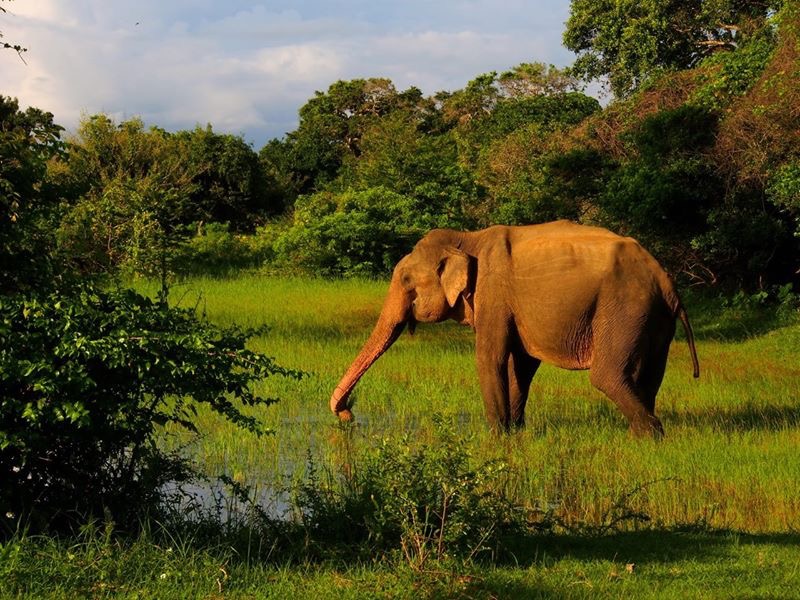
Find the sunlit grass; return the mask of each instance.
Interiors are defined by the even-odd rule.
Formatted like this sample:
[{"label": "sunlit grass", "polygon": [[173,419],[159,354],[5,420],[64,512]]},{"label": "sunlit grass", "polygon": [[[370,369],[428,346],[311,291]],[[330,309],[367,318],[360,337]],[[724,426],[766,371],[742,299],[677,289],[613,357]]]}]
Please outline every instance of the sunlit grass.
[{"label": "sunlit grass", "polygon": [[[584,523],[601,523],[614,502],[623,494],[641,487],[629,502],[661,526],[695,523],[747,532],[778,532],[793,529],[800,520],[800,460],[796,457],[800,438],[800,325],[787,326],[756,337],[721,335],[710,314],[695,314],[690,304],[689,313],[698,325],[701,379],[693,380],[689,355],[684,339],[674,341],[668,366],[656,407],[668,434],[662,442],[630,439],[622,415],[589,384],[587,375],[543,366],[535,378],[527,413],[527,430],[501,439],[488,434],[474,364],[472,331],[454,324],[421,325],[413,337],[405,334],[364,377],[355,392],[357,426],[348,443],[355,446],[373,444],[379,437],[408,434],[421,445],[433,437],[432,414],[451,416],[482,458],[504,457],[519,474],[512,486],[518,501],[541,507],[560,505],[564,518]],[[258,416],[276,432],[273,436],[256,438],[204,413],[200,417],[201,443],[187,449],[209,475],[224,473],[245,484],[275,489],[303,472],[309,451],[317,462],[335,467],[342,459],[345,438],[327,407],[330,393],[368,335],[381,307],[386,282],[286,279],[249,275],[230,280],[194,279],[172,289],[172,300],[206,313],[211,320],[221,324],[270,325],[270,333],[253,339],[252,348],[274,356],[281,365],[310,373],[302,382],[273,378],[262,383],[259,392],[282,399],[278,405],[258,410]]]}]

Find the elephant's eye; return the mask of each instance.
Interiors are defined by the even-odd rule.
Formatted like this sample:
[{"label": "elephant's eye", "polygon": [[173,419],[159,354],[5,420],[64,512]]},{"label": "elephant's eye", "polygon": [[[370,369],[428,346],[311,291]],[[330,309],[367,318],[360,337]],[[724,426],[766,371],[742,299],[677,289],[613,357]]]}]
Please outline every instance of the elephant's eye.
[{"label": "elephant's eye", "polygon": [[412,279],[410,275],[406,274],[402,276],[401,280],[402,284],[406,287],[410,287],[412,283]]}]

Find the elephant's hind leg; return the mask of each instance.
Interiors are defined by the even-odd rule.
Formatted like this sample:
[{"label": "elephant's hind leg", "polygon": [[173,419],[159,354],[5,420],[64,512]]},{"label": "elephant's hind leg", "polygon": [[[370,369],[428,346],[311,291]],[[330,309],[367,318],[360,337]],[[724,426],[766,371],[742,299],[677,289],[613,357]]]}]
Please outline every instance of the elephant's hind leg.
[{"label": "elephant's hind leg", "polygon": [[671,341],[674,334],[674,322],[669,321],[666,327],[651,336],[649,343],[649,351],[642,361],[640,370],[634,375],[634,381],[637,388],[641,390],[648,409],[654,412],[656,396],[663,380]]},{"label": "elephant's hind leg", "polygon": [[528,398],[531,381],[540,364],[540,360],[533,358],[522,350],[517,350],[509,354],[508,369],[510,421],[511,427],[522,428],[525,424],[525,409]]},{"label": "elephant's hind leg", "polygon": [[[641,377],[650,372],[654,378],[658,373],[650,366],[648,358],[637,353],[633,355],[610,351],[596,354],[590,370],[590,380],[593,386],[600,390],[613,401],[628,420],[631,432],[636,436],[649,435],[656,437],[663,435],[663,426],[654,413],[655,393],[651,386],[642,385]],[[663,367],[659,374],[663,375]]]},{"label": "elephant's hind leg", "polygon": [[590,379],[593,385],[611,399],[618,407],[628,420],[631,432],[635,435],[651,435],[659,438],[663,433],[663,426],[654,413],[656,394],[663,378],[669,346],[674,330],[674,319],[660,302],[654,306],[648,306],[645,311],[632,309],[614,319],[601,320],[594,336],[595,344],[590,371]]},{"label": "elephant's hind leg", "polygon": [[664,433],[662,424],[653,412],[654,398],[650,397],[635,385],[628,377],[621,375],[613,377],[603,373],[598,373],[593,367],[590,373],[591,383],[612,400],[628,420],[631,433],[636,436],[647,435],[660,438]]}]

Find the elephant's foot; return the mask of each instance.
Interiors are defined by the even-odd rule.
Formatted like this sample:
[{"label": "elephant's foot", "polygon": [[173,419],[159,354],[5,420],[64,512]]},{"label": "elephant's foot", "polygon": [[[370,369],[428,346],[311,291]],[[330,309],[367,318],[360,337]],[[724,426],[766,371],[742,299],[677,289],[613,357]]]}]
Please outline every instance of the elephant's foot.
[{"label": "elephant's foot", "polygon": [[632,436],[639,438],[649,437],[658,440],[662,439],[664,436],[664,429],[660,420],[655,415],[648,415],[647,417],[630,423],[629,430]]}]

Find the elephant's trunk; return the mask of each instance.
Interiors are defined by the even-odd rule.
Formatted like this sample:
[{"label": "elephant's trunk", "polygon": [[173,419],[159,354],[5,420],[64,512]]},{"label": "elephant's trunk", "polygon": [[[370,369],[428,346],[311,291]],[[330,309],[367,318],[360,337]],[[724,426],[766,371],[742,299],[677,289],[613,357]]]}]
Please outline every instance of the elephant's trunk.
[{"label": "elephant's trunk", "polygon": [[400,285],[397,277],[393,277],[388,293],[378,320],[369,338],[334,390],[330,400],[331,410],[343,421],[348,421],[352,419],[352,415],[347,404],[348,397],[359,380],[371,366],[396,340],[400,335],[408,319],[411,306],[409,298]]}]

